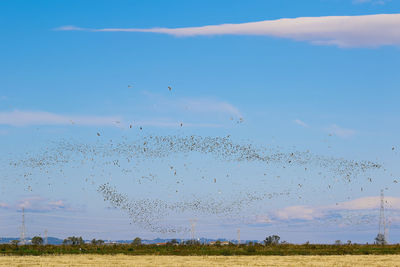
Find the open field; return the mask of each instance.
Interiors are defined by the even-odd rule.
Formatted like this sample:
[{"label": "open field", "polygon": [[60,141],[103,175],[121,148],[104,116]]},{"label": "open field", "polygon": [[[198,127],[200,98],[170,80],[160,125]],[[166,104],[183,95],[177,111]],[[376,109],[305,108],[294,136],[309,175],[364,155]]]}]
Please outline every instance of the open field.
[{"label": "open field", "polygon": [[347,245],[333,245],[311,244],[296,245],[292,244],[284,244],[264,246],[265,245],[230,245],[224,246],[202,245],[163,245],[159,246],[153,245],[138,245],[124,244],[102,245],[92,245],[88,244],[78,245],[27,245],[19,246],[4,244],[0,246],[0,255],[30,256],[74,254],[78,255],[83,254],[113,255],[121,254],[135,256],[153,255],[164,256],[304,256],[353,255],[400,255],[400,245],[361,245],[357,244]]},{"label": "open field", "polygon": [[0,256],[0,266],[231,266],[327,266],[400,266],[400,255],[388,255],[340,256],[139,256],[117,255],[62,255],[58,256]]}]

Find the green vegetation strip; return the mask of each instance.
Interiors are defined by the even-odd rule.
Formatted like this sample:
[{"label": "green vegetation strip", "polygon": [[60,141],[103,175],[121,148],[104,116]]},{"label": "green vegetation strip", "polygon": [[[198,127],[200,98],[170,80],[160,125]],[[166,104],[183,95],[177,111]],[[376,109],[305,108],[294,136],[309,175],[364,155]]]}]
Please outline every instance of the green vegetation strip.
[{"label": "green vegetation strip", "polygon": [[206,245],[163,245],[159,246],[155,245],[110,244],[100,245],[92,245],[88,244],[78,245],[22,245],[18,246],[8,244],[0,245],[0,254],[5,255],[55,255],[66,254],[96,254],[111,255],[115,254],[136,255],[182,255],[180,256],[223,255],[227,256],[234,255],[330,255],[377,255],[400,254],[400,244],[394,245],[359,245],[355,244],[349,245],[318,245],[310,244],[300,245],[284,244],[263,246],[265,245],[228,245],[224,246]]}]

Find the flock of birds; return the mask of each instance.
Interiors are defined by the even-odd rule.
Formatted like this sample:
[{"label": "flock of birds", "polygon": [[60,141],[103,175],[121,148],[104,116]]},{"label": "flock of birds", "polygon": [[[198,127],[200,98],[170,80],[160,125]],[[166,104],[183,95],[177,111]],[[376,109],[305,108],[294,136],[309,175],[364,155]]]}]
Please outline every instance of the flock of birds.
[{"label": "flock of birds", "polygon": [[[10,163],[14,168],[27,170],[23,177],[28,181],[36,169],[41,174],[45,173],[52,177],[55,169],[64,174],[73,166],[80,169],[89,166],[92,185],[95,186],[106,202],[126,213],[137,226],[154,232],[167,233],[188,231],[188,228],[177,224],[167,224],[168,218],[172,214],[189,213],[193,216],[212,215],[237,218],[255,204],[274,198],[301,198],[301,194],[298,190],[303,188],[303,182],[277,193],[279,188],[271,187],[269,183],[276,183],[272,178],[279,179],[285,170],[297,172],[301,169],[305,175],[315,169],[322,170],[314,174],[324,180],[327,176],[340,178],[342,182],[349,183],[354,179],[371,171],[382,169],[382,164],[369,161],[359,161],[330,157],[314,154],[309,151],[283,151],[279,148],[266,147],[253,144],[236,142],[229,136],[220,137],[193,135],[170,135],[162,136],[149,134],[140,136],[132,140],[112,141],[103,142],[98,140],[94,143],[80,142],[69,140],[62,140],[49,146],[40,153],[29,154]],[[118,192],[117,187],[112,185],[117,179],[130,179],[135,178],[136,188],[130,189],[131,192],[147,190],[154,187],[164,192],[160,195],[154,194],[150,197],[138,197],[130,198],[127,193]],[[208,173],[205,167],[191,168],[206,158],[206,163],[211,162],[216,166],[220,165],[226,175]],[[246,167],[260,170],[256,176],[246,179],[240,175],[235,175],[232,166],[237,167],[236,171],[246,171]],[[201,190],[210,191],[206,195],[189,189],[192,183],[200,184]],[[232,194],[228,191],[236,185],[238,191]],[[173,193],[180,195],[169,199],[164,197]],[[213,193],[211,188],[218,185],[218,191]],[[247,182],[258,186],[246,186]],[[330,189],[333,185],[333,179],[331,184],[327,184]],[[144,167],[150,164],[158,167]]]},{"label": "flock of birds", "polygon": [[[15,169],[24,171],[21,175],[31,190],[32,177],[47,175],[51,187],[51,177],[62,176],[67,177],[71,167],[86,170],[82,179],[90,183],[108,204],[126,213],[135,225],[153,232],[166,233],[173,233],[190,231],[185,225],[167,223],[168,219],[174,214],[188,213],[192,216],[208,215],[237,218],[242,217],[253,207],[273,198],[294,199],[302,199],[301,191],[309,181],[298,179],[300,172],[309,177],[317,177],[324,182],[324,190],[332,190],[335,183],[350,183],[360,177],[365,177],[371,172],[383,169],[382,165],[376,162],[352,160],[315,154],[309,151],[287,150],[277,147],[257,145],[249,142],[234,141],[231,136],[171,135],[161,135],[143,134],[134,139],[124,137],[119,140],[104,140],[101,133],[97,132],[98,139],[91,143],[64,139],[50,144],[39,152],[27,153],[9,162]],[[122,188],[131,192],[125,194],[112,183],[120,183],[133,182],[134,188]],[[297,176],[294,180],[287,182],[276,181],[286,174]],[[129,194],[154,190],[153,194],[145,196]],[[172,92],[172,87],[168,86],[168,90]],[[372,178],[368,177],[368,181],[372,183]],[[129,130],[134,127],[130,123]],[[243,123],[243,118],[238,119]]]}]

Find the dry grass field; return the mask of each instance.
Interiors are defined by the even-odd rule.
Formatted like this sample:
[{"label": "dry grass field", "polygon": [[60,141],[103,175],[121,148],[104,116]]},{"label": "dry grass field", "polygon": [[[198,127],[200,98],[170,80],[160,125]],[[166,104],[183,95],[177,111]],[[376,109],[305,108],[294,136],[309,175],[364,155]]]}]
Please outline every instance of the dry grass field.
[{"label": "dry grass field", "polygon": [[400,255],[369,255],[361,256],[357,255],[339,256],[151,256],[103,255],[62,255],[58,256],[0,256],[0,266],[203,266],[268,266],[386,266],[400,266]]}]

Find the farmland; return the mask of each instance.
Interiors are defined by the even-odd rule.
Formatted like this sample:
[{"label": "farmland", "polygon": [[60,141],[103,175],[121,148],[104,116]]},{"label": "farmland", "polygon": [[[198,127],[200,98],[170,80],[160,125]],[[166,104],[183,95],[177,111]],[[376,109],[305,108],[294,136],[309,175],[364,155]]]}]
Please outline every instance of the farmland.
[{"label": "farmland", "polygon": [[216,266],[214,265],[223,266],[399,266],[400,259],[400,255],[385,255],[341,256],[225,256],[156,256],[152,255],[142,256],[114,255],[62,255],[58,256],[51,255],[47,256],[6,256],[0,257],[0,266],[30,266],[34,265],[47,266]]}]

